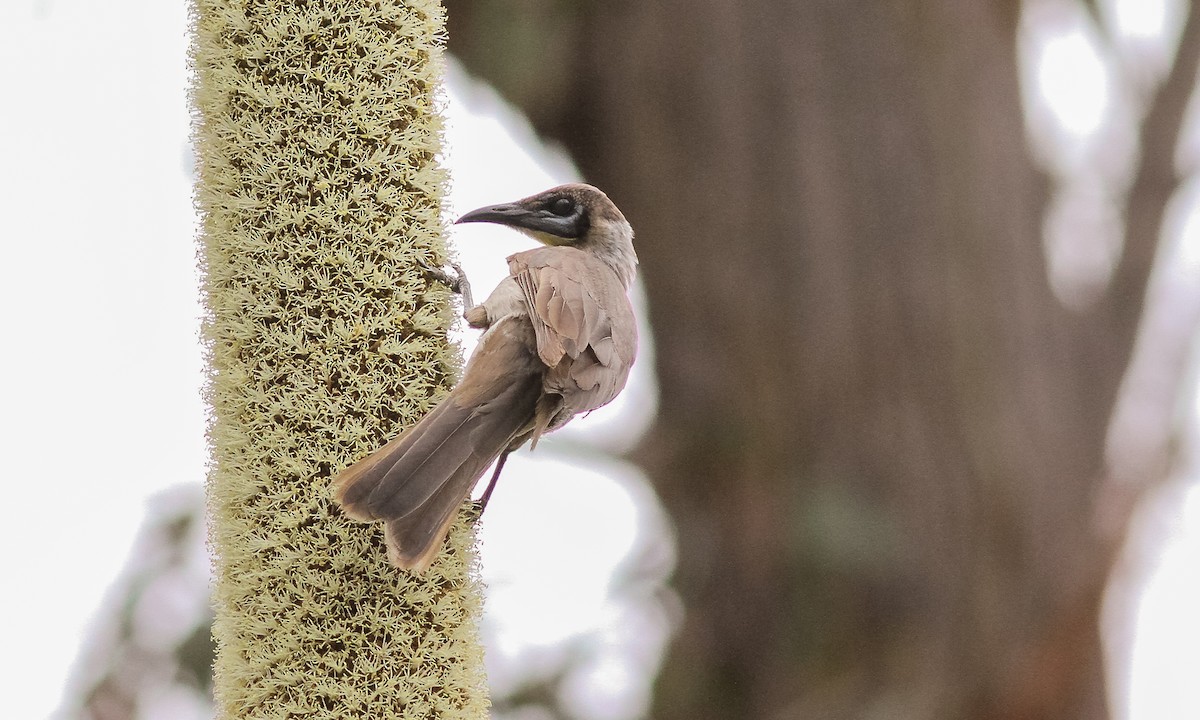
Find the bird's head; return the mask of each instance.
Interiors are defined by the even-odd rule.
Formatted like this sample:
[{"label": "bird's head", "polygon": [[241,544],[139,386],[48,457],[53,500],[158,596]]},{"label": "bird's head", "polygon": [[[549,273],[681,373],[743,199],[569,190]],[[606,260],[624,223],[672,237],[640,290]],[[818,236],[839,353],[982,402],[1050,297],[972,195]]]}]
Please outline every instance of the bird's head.
[{"label": "bird's head", "polygon": [[606,194],[593,186],[581,183],[573,183],[556,187],[512,203],[485,206],[467,213],[458,219],[456,223],[488,222],[510,226],[527,234],[546,245],[555,246],[569,245],[580,246],[613,234],[632,233],[624,216]]},{"label": "bird's head", "polygon": [[559,186],[511,203],[485,206],[467,213],[458,219],[456,223],[490,222],[512,227],[549,246],[570,246],[594,253],[610,264],[626,285],[631,281],[637,262],[633,246],[633,231],[622,213],[604,192],[588,184],[573,183]]}]

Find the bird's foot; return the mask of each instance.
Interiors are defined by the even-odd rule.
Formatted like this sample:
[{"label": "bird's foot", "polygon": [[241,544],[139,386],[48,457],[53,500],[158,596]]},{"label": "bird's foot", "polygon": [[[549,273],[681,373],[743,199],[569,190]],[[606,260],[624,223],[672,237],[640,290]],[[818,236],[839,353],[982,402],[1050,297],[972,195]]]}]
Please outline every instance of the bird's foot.
[{"label": "bird's foot", "polygon": [[486,503],[482,499],[478,500],[470,501],[470,511],[472,515],[471,520],[477,522],[481,519],[486,508]]},{"label": "bird's foot", "polygon": [[446,284],[454,293],[459,294],[462,298],[464,309],[470,309],[474,306],[470,284],[462,267],[456,263],[450,263],[453,274],[444,269],[429,264],[418,258],[417,263],[427,273],[436,280]]}]

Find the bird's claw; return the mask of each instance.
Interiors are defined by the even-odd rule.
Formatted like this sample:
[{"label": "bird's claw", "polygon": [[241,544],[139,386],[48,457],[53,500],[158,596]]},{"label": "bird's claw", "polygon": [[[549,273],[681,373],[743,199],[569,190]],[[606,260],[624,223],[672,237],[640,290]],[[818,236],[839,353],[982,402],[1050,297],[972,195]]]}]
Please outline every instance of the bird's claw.
[{"label": "bird's claw", "polygon": [[443,268],[432,265],[419,258],[416,262],[424,271],[436,280],[445,284],[455,293],[460,293],[462,283],[465,276],[460,265],[456,263],[450,263],[450,267],[455,271],[453,275]]},{"label": "bird's claw", "polygon": [[464,309],[474,307],[470,284],[462,267],[457,263],[450,263],[453,274],[442,268],[431,265],[418,258],[417,264],[427,273],[436,280],[445,284],[455,293],[462,297]]},{"label": "bird's claw", "polygon": [[470,507],[469,511],[471,514],[471,520],[477,522],[481,519],[485,509],[486,509],[486,503],[481,500],[475,500],[470,502]]}]

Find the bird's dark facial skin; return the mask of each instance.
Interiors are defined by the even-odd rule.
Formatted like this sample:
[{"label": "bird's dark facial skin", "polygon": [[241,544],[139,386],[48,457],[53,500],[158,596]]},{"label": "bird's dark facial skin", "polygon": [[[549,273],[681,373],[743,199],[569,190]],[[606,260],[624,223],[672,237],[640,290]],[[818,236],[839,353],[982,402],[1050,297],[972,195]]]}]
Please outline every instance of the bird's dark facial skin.
[{"label": "bird's dark facial skin", "polygon": [[469,212],[458,219],[456,223],[487,222],[502,224],[559,239],[560,241],[548,244],[567,244],[584,236],[590,227],[588,215],[584,207],[568,194],[556,194],[546,197],[535,197],[519,203],[489,206]]}]

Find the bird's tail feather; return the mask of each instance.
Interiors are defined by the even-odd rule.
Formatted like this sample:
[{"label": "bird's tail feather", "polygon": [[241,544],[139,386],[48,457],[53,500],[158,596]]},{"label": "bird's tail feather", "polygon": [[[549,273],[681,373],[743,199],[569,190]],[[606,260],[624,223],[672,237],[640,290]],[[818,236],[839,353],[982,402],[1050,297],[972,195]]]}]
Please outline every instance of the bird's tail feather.
[{"label": "bird's tail feather", "polygon": [[[346,514],[355,519],[366,522],[388,518],[377,498],[382,494],[398,492],[407,485],[428,487],[427,493],[432,493],[435,486],[420,483],[423,478],[433,479],[434,475],[429,471],[421,477],[415,477],[412,472],[430,458],[430,440],[444,445],[459,428],[452,426],[466,420],[466,412],[451,413],[452,396],[447,398],[414,426],[406,430],[378,450],[342,471],[335,480],[335,498]],[[404,459],[408,459],[402,475],[397,476],[393,471]],[[391,475],[393,480],[384,482]]]},{"label": "bird's tail feather", "polygon": [[515,439],[527,430],[540,388],[539,378],[531,375],[500,389],[496,396],[482,404],[466,407],[460,405],[454,392],[420,422],[371,455],[343,471],[335,481],[335,497],[349,517],[364,521],[387,520],[386,534],[391,562],[400,567],[422,570],[434,559],[454,514],[485,470]]}]

